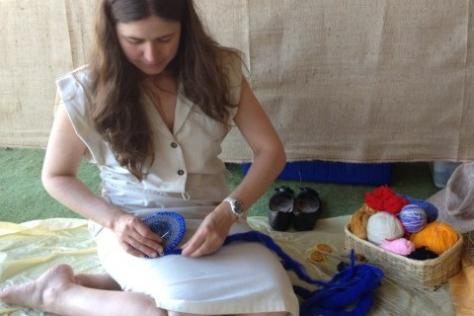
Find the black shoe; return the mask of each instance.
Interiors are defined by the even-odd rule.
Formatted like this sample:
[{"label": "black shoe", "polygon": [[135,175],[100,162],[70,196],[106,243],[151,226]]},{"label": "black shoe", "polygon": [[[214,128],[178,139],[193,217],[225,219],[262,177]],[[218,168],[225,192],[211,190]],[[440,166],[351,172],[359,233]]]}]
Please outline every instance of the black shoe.
[{"label": "black shoe", "polygon": [[293,215],[294,191],[289,188],[285,186],[283,186],[275,189],[276,193],[270,198],[269,203],[269,208],[268,217],[269,223],[272,228],[277,231],[284,231],[288,230],[291,224]]},{"label": "black shoe", "polygon": [[294,203],[293,216],[293,226],[295,230],[300,231],[308,231],[313,230],[316,222],[320,214],[321,202],[318,193],[313,189],[306,187],[299,190],[301,190],[296,197]]}]

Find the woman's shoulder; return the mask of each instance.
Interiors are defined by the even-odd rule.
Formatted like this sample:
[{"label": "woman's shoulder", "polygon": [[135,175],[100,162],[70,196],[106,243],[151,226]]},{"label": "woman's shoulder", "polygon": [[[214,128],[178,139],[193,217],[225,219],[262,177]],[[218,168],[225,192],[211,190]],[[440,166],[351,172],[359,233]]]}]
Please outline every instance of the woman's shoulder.
[{"label": "woman's shoulder", "polygon": [[56,82],[58,96],[68,109],[74,109],[80,113],[84,114],[90,103],[91,98],[90,79],[90,71],[88,66],[84,65],[74,70],[59,76]]},{"label": "woman's shoulder", "polygon": [[88,86],[90,81],[90,67],[87,65],[83,65],[71,71],[61,75],[56,79],[57,84],[61,87],[61,86],[76,85],[78,84],[84,88]]},{"label": "woman's shoulder", "polygon": [[225,69],[229,69],[236,68],[240,69],[241,68],[243,63],[242,58],[242,54],[239,50],[231,48],[223,47],[221,47],[218,52],[217,57],[218,64]]}]

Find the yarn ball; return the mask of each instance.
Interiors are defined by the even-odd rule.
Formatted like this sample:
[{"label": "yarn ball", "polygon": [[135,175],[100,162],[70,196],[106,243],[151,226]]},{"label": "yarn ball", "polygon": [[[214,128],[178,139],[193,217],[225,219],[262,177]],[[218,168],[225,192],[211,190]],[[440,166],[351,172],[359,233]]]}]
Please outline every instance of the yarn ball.
[{"label": "yarn ball", "polygon": [[404,238],[400,238],[395,240],[389,241],[390,240],[385,240],[380,244],[381,248],[390,252],[404,256],[406,256],[413,252],[415,250],[415,246],[413,242]]},{"label": "yarn ball", "polygon": [[365,194],[364,202],[371,208],[377,211],[383,211],[388,212],[394,214],[398,214],[402,207],[408,204],[408,201],[404,198],[398,195],[392,190],[387,186],[380,186],[374,190]]},{"label": "yarn ball", "polygon": [[368,220],[371,215],[375,214],[376,211],[369,207],[365,204],[362,204],[364,205],[360,208],[352,215],[350,225],[350,229],[353,234],[362,239],[367,240],[367,224]]},{"label": "yarn ball", "polygon": [[367,225],[367,234],[368,240],[375,244],[379,245],[385,240],[394,240],[399,238],[404,235],[404,230],[402,225],[398,219],[393,214],[386,212],[378,212],[373,215],[369,217]]},{"label": "yarn ball", "polygon": [[454,245],[457,241],[459,237],[457,232],[449,225],[445,223],[439,222],[434,222],[428,224],[424,229],[410,236],[410,240],[414,243],[416,248],[425,247],[429,250],[439,255]]},{"label": "yarn ball", "polygon": [[427,220],[427,215],[424,209],[421,208],[417,205],[413,204],[409,204],[404,206],[398,215],[401,222],[403,226],[408,233],[415,233],[421,230],[426,226]]},{"label": "yarn ball", "polygon": [[434,221],[438,218],[438,214],[439,212],[436,206],[426,200],[413,198],[409,196],[401,196],[404,198],[408,200],[410,204],[415,204],[424,209],[427,216],[427,222],[430,223]]},{"label": "yarn ball", "polygon": [[427,260],[437,258],[438,256],[437,254],[429,250],[425,247],[422,247],[417,249],[407,256],[409,258],[417,260]]}]

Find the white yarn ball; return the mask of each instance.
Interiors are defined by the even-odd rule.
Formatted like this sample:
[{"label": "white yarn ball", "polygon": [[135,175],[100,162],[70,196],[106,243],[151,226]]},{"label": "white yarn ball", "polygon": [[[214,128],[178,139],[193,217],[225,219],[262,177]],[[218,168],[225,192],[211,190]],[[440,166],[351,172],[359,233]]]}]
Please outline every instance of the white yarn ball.
[{"label": "white yarn ball", "polygon": [[404,236],[404,230],[402,225],[400,221],[393,215],[387,212],[378,212],[373,215],[369,217],[367,225],[367,236],[368,240],[378,245],[379,245],[385,240],[392,240],[400,238]]}]

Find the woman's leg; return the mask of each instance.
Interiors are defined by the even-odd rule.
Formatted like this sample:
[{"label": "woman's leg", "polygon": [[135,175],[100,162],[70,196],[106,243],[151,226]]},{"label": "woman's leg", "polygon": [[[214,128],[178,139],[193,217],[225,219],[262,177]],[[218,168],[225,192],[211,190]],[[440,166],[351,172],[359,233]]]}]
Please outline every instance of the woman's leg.
[{"label": "woman's leg", "polygon": [[246,314],[242,314],[238,316],[286,316],[289,314],[286,312],[269,312],[267,313],[262,313]]},{"label": "woman's leg", "polygon": [[[270,312],[266,313],[262,313],[246,314],[240,314],[237,316],[287,316],[288,313],[286,312]],[[168,311],[168,315],[171,316],[198,316],[195,314],[183,313]],[[204,315],[199,315],[202,316]]]},{"label": "woman's leg", "polygon": [[11,287],[0,292],[0,298],[3,302],[41,310],[52,313],[62,315],[78,316],[87,315],[112,315],[117,316],[124,315],[149,315],[166,316],[167,312],[157,308],[153,299],[143,294],[130,292],[101,290],[85,287],[76,283],[74,275],[70,266],[64,265],[60,265],[50,269],[41,276],[35,281],[22,285]]},{"label": "woman's leg", "polygon": [[122,289],[119,284],[111,277],[107,274],[76,274],[75,277],[75,283],[86,287],[105,290],[114,290],[118,291]]}]

